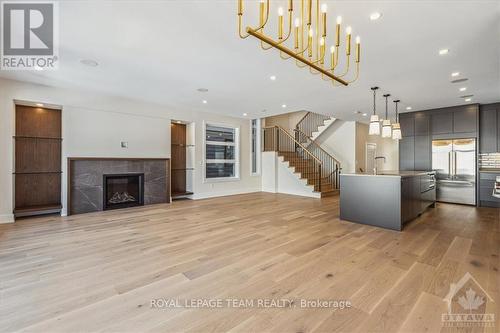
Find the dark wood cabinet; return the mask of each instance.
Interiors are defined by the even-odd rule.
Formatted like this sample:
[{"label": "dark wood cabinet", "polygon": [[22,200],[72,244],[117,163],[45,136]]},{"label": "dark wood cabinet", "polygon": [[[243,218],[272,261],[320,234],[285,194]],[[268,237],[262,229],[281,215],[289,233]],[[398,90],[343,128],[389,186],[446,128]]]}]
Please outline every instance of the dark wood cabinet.
[{"label": "dark wood cabinet", "polygon": [[414,170],[415,168],[414,160],[415,156],[415,139],[412,135],[411,137],[404,137],[400,140],[399,145],[400,168],[400,170],[404,171],[409,170]]},{"label": "dark wood cabinet", "polygon": [[487,106],[481,107],[480,114],[480,153],[494,153],[498,151],[499,144],[500,138],[498,131],[500,127],[500,120],[498,116],[497,108],[493,105],[489,105]]},{"label": "dark wood cabinet", "polygon": [[464,109],[457,110],[453,112],[453,133],[471,133],[477,131],[477,106],[472,106]]},{"label": "dark wood cabinet", "polygon": [[415,130],[414,131],[415,136],[420,135],[429,135],[430,131],[430,116],[424,112],[416,112],[414,115]]},{"label": "dark wood cabinet", "polygon": [[415,124],[414,117],[412,113],[408,114],[401,114],[400,117],[400,123],[402,134],[403,137],[412,136],[414,135]]},{"label": "dark wood cabinet", "polygon": [[62,141],[61,134],[61,110],[17,105],[16,112],[15,161],[15,204],[14,215],[21,216],[60,212],[61,207],[61,145]]},{"label": "dark wood cabinet", "polygon": [[431,140],[430,136],[426,135],[415,136],[414,143],[415,146],[414,151],[414,162],[415,170],[423,170],[421,171],[431,170],[432,166],[431,153]]},{"label": "dark wood cabinet", "polygon": [[434,135],[441,134],[448,134],[453,133],[453,113],[451,112],[441,111],[442,112],[432,114],[431,119],[432,134]]}]

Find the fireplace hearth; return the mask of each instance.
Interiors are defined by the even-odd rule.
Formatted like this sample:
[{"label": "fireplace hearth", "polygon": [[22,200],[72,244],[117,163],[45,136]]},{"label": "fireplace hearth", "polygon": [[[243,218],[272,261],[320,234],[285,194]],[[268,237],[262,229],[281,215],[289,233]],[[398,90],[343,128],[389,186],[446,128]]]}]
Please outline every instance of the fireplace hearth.
[{"label": "fireplace hearth", "polygon": [[128,173],[126,174],[103,174],[103,186],[104,184],[103,193],[104,194],[103,201],[103,210],[116,209],[144,205],[144,173]]}]

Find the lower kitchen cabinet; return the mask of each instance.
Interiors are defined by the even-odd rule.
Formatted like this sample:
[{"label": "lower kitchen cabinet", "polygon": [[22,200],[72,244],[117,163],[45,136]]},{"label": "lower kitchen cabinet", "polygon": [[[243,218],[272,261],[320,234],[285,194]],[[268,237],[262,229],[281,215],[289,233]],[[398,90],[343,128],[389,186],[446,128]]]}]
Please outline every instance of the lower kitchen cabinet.
[{"label": "lower kitchen cabinet", "polygon": [[500,207],[500,198],[494,197],[493,195],[493,191],[495,184],[495,180],[497,176],[500,176],[500,173],[494,173],[480,172],[479,189],[479,200],[481,206],[490,207]]}]

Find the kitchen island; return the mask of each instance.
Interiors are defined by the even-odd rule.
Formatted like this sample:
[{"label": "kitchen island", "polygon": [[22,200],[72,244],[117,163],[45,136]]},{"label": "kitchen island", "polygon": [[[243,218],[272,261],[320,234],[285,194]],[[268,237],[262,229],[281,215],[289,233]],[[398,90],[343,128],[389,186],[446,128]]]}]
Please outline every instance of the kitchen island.
[{"label": "kitchen island", "polygon": [[377,174],[362,173],[348,174],[340,174],[340,219],[348,221],[376,226],[400,231],[406,223],[421,215],[429,206],[434,207],[436,199],[435,178],[435,171],[413,171],[389,172],[385,171]]}]

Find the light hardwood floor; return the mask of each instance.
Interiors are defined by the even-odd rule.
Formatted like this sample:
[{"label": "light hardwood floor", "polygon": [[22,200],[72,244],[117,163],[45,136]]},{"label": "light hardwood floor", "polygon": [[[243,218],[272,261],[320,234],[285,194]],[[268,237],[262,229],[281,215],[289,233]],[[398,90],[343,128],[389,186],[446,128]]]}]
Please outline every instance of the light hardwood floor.
[{"label": "light hardwood floor", "polygon": [[[169,204],[67,217],[43,217],[0,226],[0,331],[67,332],[101,331],[130,332],[327,332],[335,331],[352,332],[429,332],[450,331],[442,327],[440,315],[447,310],[443,299],[452,283],[469,271],[496,301],[488,303],[488,310],[496,313],[496,328],[483,330],[499,331],[500,239],[499,209],[440,204],[412,222],[402,233],[339,221],[338,197],[315,199],[276,194],[256,193],[196,201],[180,201]],[[205,309],[187,308],[156,309],[151,307],[151,299],[187,299],[295,299],[346,299],[352,301],[352,308],[342,310],[324,309],[302,309],[295,307],[262,309],[258,307]]]}]

